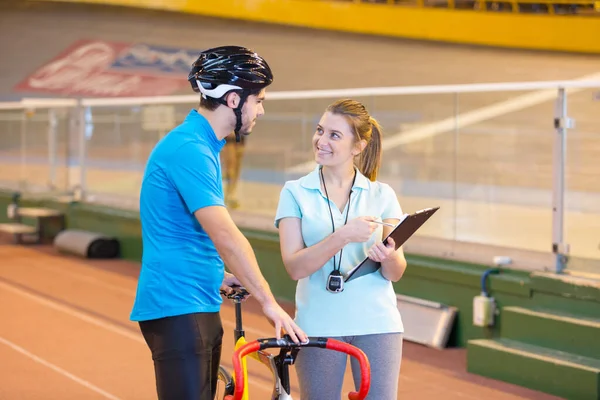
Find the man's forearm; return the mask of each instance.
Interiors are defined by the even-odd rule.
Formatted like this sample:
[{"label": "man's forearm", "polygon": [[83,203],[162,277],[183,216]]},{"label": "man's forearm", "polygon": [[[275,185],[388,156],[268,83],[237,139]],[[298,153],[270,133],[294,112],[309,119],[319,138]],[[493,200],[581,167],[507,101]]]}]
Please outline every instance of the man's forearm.
[{"label": "man's forearm", "polygon": [[200,224],[208,234],[215,246],[217,251],[227,266],[244,286],[263,306],[274,302],[274,297],[271,292],[268,284],[262,275],[252,248],[247,240],[234,223],[225,207],[219,206],[211,206],[196,210],[194,214]]},{"label": "man's forearm", "polygon": [[216,244],[217,249],[229,269],[239,280],[250,293],[263,305],[275,301],[274,297],[267,282],[264,278],[258,265],[256,258],[248,240],[236,229],[228,239]]}]

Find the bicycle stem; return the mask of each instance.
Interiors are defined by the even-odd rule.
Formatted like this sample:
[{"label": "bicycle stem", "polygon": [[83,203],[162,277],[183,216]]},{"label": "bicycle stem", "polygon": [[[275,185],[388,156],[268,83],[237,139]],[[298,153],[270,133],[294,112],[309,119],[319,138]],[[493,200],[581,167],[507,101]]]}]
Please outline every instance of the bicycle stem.
[{"label": "bicycle stem", "polygon": [[290,349],[288,348],[281,348],[279,355],[275,357],[275,361],[280,382],[283,389],[287,395],[291,393],[290,379],[289,370],[289,365],[293,365],[296,359],[299,349],[297,348]]}]

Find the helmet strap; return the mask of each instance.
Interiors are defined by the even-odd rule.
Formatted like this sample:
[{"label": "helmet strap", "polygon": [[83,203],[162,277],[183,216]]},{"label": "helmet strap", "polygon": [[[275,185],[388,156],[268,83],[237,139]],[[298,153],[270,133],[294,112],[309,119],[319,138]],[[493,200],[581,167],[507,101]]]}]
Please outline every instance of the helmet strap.
[{"label": "helmet strap", "polygon": [[[245,102],[249,95],[250,95],[251,91],[246,89],[241,91],[236,91],[240,97],[240,102],[237,107],[232,109],[236,117],[236,125],[234,131],[237,143],[241,142],[241,136],[239,132],[242,126],[242,109]],[[229,108],[226,99],[228,93],[217,101]]]},{"label": "helmet strap", "polygon": [[240,102],[237,107],[233,109],[233,111],[236,117],[236,125],[234,131],[237,143],[241,142],[240,130],[242,126],[242,108],[250,93],[250,90],[243,90],[240,94]]},{"label": "helmet strap", "polygon": [[241,107],[237,107],[239,108],[233,109],[236,117],[236,126],[234,130],[236,141],[237,143],[241,142],[241,138],[239,130],[241,129],[242,125],[242,116]]}]

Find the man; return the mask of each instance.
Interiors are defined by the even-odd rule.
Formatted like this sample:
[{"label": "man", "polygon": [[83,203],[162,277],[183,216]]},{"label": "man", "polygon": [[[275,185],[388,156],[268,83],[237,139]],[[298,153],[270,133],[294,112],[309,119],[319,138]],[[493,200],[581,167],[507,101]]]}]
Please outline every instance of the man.
[{"label": "man", "polygon": [[[140,214],[143,243],[142,265],[131,319],[138,322],[153,356],[158,396],[160,400],[212,400],[215,392],[223,332],[219,312],[222,300],[218,289],[231,290],[230,286],[242,284],[258,301],[264,313],[274,325],[278,339],[283,328],[295,341],[306,341],[306,336],[287,313],[277,304],[259,268],[250,244],[233,222],[224,205],[219,154],[225,142],[224,138],[233,131],[237,136],[250,134],[257,118],[264,113],[263,104],[266,87],[272,83],[273,76],[266,60],[244,47],[224,46],[203,51],[193,66],[188,78],[194,91],[201,93],[200,108],[190,112],[184,122],[166,135],[154,148],[147,163],[140,194]],[[224,262],[234,274],[224,273]]]}]

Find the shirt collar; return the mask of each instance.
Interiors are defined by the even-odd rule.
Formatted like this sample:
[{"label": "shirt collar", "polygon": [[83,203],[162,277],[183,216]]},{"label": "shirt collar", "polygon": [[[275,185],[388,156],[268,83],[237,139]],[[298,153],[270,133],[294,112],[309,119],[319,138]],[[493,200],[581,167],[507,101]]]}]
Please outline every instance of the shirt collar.
[{"label": "shirt collar", "polygon": [[214,151],[219,152],[225,144],[225,139],[219,140],[216,136],[216,134],[207,119],[202,115],[195,109],[192,109],[189,113],[185,120],[185,123],[189,123],[195,128],[194,131],[195,133],[202,132],[206,132],[202,136],[211,147]]},{"label": "shirt collar", "polygon": [[[312,172],[305,176],[300,179],[300,183],[302,187],[308,189],[321,190],[321,185],[320,174],[319,170],[321,166],[317,165]],[[356,179],[352,188],[353,189],[361,188],[359,189],[369,190],[370,185],[370,181],[355,167],[356,174]]]}]

